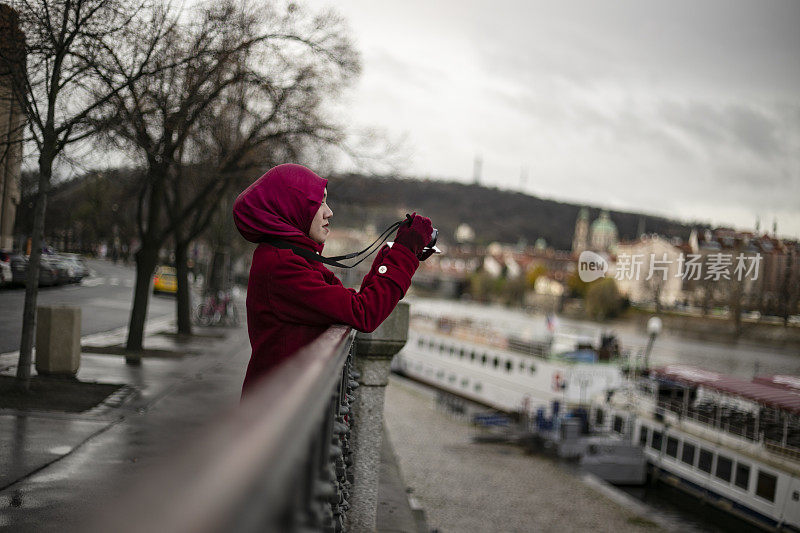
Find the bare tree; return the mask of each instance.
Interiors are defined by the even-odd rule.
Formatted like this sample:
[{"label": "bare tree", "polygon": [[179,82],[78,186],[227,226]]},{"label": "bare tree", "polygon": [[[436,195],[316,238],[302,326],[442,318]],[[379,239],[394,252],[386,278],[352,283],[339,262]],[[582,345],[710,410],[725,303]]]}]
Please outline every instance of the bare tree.
[{"label": "bare tree", "polygon": [[654,273],[650,279],[646,279],[644,285],[647,292],[653,300],[656,314],[660,314],[662,310],[662,294],[666,281],[663,275]]},{"label": "bare tree", "polygon": [[13,73],[13,95],[23,114],[30,136],[26,140],[34,143],[38,156],[38,192],[35,204],[31,254],[29,264],[17,376],[23,388],[28,389],[35,322],[39,268],[42,246],[47,195],[50,187],[54,163],[67,147],[94,134],[92,116],[102,106],[113,98],[131,80],[145,75],[150,59],[146,45],[160,31],[161,25],[157,18],[150,19],[148,37],[140,37],[138,46],[144,46],[145,52],[132,61],[130,55],[119,66],[119,72],[109,75],[102,87],[98,85],[93,65],[102,61],[108,50],[114,48],[118,39],[130,32],[138,16],[148,11],[142,2],[123,0],[21,0],[13,3],[19,15],[19,26],[25,37],[24,54],[3,54],[0,58],[2,69]]},{"label": "bare tree", "polygon": [[[302,42],[309,47],[296,57],[287,57],[287,51],[277,47],[275,56],[281,60],[268,63],[262,60],[248,67],[246,76],[225,91],[222,99],[208,109],[189,140],[191,156],[206,172],[194,176],[189,188],[202,191],[203,180],[215,183],[213,193],[200,197],[200,201],[194,205],[188,226],[174,218],[174,214],[184,213],[180,192],[188,186],[175,182],[167,203],[174,232],[178,279],[178,329],[187,334],[190,330],[187,270],[179,261],[185,261],[189,245],[211,222],[214,210],[222,208],[229,211],[233,199],[231,195],[251,182],[255,174],[282,161],[302,161],[307,151],[317,151],[322,147],[339,146],[343,140],[343,128],[326,116],[323,104],[339,90],[358,69],[358,60],[353,50],[343,38],[339,19],[328,13],[313,22],[313,28],[325,30],[319,35],[304,36]],[[216,286],[219,277],[212,273],[210,290],[214,292],[227,287]],[[227,239],[232,237],[230,224],[225,224]],[[217,259],[211,264],[221,264]]]},{"label": "bare tree", "polygon": [[[174,228],[168,223],[165,208],[166,195],[171,179],[176,179],[180,151],[194,124],[205,108],[219,96],[224,88],[239,79],[240,73],[236,68],[236,56],[245,50],[251,41],[248,29],[243,27],[240,40],[230,43],[232,7],[204,9],[199,18],[173,26],[153,51],[159,65],[170,65],[153,77],[133,79],[111,99],[103,122],[99,125],[119,147],[139,156],[144,161],[145,173],[139,190],[137,216],[137,231],[141,245],[135,254],[137,275],[127,343],[128,350],[138,352],[142,349],[143,331],[149,296],[150,279],[158,261],[160,249]],[[110,63],[96,70],[105,78],[116,70],[116,65],[124,61],[124,57],[112,51]],[[138,364],[140,360],[138,353],[131,353],[126,359],[129,364]],[[132,35],[127,47],[134,47],[136,37]],[[185,216],[177,215],[176,220],[182,220]]]},{"label": "bare tree", "polygon": [[[281,12],[269,4],[256,10],[240,3],[221,3],[202,9],[171,33],[160,45],[157,54],[161,62],[173,65],[158,76],[132,82],[114,99],[104,127],[121,145],[138,155],[145,161],[146,177],[140,189],[138,227],[141,246],[136,254],[137,278],[127,344],[129,364],[138,364],[149,295],[149,281],[158,260],[159,250],[170,236],[175,237],[181,264],[192,238],[208,224],[211,208],[229,187],[236,170],[251,160],[254,149],[280,138],[292,147],[292,138],[303,136],[325,138],[330,128],[323,122],[300,119],[319,111],[320,105],[295,105],[290,98],[321,99],[332,78],[332,71],[358,62],[331,15],[307,18],[293,4]],[[231,142],[219,144],[212,160],[200,150],[202,138],[208,127],[225,127],[218,124],[208,125],[208,119],[226,105],[238,105],[242,113],[235,131],[218,135]],[[206,173],[187,185],[183,164],[187,161],[210,163]],[[251,97],[250,87],[286,100],[276,105],[269,99],[236,99],[237,90]],[[178,301],[184,332],[188,327],[188,289],[180,290]],[[296,91],[285,91],[285,84],[293,81]],[[283,67],[270,72],[274,64]]]}]

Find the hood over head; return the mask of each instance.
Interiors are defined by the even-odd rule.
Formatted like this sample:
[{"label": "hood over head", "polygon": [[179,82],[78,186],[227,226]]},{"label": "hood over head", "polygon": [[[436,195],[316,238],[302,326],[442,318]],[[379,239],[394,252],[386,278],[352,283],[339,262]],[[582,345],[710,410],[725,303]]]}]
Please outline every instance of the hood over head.
[{"label": "hood over head", "polygon": [[322,202],[327,181],[305,167],[295,164],[283,164],[272,168],[241,193],[234,203],[233,214],[237,229],[246,240],[257,243],[265,236],[276,237],[318,251],[322,251],[322,245],[315,242],[308,236],[312,221]]}]

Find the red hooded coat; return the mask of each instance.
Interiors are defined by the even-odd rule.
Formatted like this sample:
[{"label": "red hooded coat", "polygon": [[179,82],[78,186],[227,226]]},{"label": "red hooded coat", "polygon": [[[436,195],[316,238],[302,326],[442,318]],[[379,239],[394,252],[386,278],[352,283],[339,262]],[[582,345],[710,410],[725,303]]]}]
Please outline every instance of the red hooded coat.
[{"label": "red hooded coat", "polygon": [[[419,262],[415,255],[404,246],[384,247],[380,250],[358,292],[344,287],[336,276],[321,263],[307,260],[288,250],[261,243],[254,252],[249,278],[246,304],[248,329],[252,352],[243,386],[243,393],[261,377],[334,324],[343,323],[367,333],[376,329],[391,312],[408,289]],[[285,164],[271,169],[238,196],[233,209],[234,220],[240,233],[250,242],[259,242],[265,235],[274,236],[298,246],[320,253],[323,248],[308,236],[311,223],[321,204],[327,181],[301,165]]]}]

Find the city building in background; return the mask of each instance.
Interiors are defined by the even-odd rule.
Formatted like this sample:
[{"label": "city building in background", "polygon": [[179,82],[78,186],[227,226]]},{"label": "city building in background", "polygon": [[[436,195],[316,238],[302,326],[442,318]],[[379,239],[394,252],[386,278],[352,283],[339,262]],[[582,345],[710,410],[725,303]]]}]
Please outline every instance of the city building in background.
[{"label": "city building in background", "polygon": [[663,237],[654,235],[643,235],[633,242],[620,242],[616,248],[616,268],[620,268],[622,259],[628,260],[626,275],[615,276],[619,290],[633,303],[650,302],[658,302],[659,305],[672,306],[683,300],[683,284],[679,271],[681,266],[680,257],[683,249]]},{"label": "city building in background", "polygon": [[606,210],[601,211],[599,217],[590,224],[588,208],[582,206],[575,224],[573,241],[572,242],[572,251],[576,257],[583,251],[589,250],[601,253],[608,253],[613,251],[618,241],[619,235],[618,229],[615,223],[611,220],[609,212]]},{"label": "city building in background", "polygon": [[603,210],[598,218],[591,224],[589,241],[591,250],[598,252],[613,252],[618,240],[618,231],[617,227],[611,219],[608,210]]},{"label": "city building in background", "polygon": [[589,213],[587,207],[581,207],[578,217],[576,221],[572,246],[572,252],[577,255],[588,249],[589,237]]},{"label": "city building in background", "polygon": [[[22,157],[22,136],[24,124],[23,117],[12,91],[12,72],[0,66],[0,249],[8,250],[13,248],[14,224],[17,208],[20,202],[20,180]],[[0,54],[4,57],[21,57],[24,52],[24,37],[18,28],[18,14],[7,5],[0,4]]]}]

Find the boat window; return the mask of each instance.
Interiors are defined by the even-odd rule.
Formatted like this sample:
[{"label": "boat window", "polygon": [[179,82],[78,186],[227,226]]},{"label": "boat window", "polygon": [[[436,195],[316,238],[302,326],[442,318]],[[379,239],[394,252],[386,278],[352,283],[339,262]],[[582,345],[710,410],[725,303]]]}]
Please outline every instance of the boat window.
[{"label": "boat window", "polygon": [[484,353],[481,357],[481,363],[485,365],[487,361],[487,355]]},{"label": "boat window", "polygon": [[756,488],[756,495],[773,503],[775,496],[777,477],[773,475],[760,470],[759,469]]},{"label": "boat window", "polygon": [[454,355],[455,351],[455,348],[452,346],[450,346],[449,351],[450,355]]},{"label": "boat window", "polygon": [[442,379],[444,376],[444,371],[442,370],[438,370],[436,374],[437,379]]},{"label": "boat window", "polygon": [[685,464],[693,465],[694,463],[696,452],[696,446],[687,442],[683,443],[682,455],[681,459]]},{"label": "boat window", "polygon": [[736,486],[741,488],[747,491],[749,484],[749,480],[750,468],[747,464],[737,463],[736,469],[735,482],[734,482]]},{"label": "boat window", "polygon": [[474,351],[473,350],[470,354],[470,359],[474,361],[476,357],[476,355]]},{"label": "boat window", "polygon": [[647,426],[640,426],[639,442],[642,447],[644,447],[647,445],[648,435],[648,430]]},{"label": "boat window", "polygon": [[529,371],[532,375],[533,374],[536,372],[536,366],[532,364],[529,369]]},{"label": "boat window", "polygon": [[424,342],[425,343],[423,338],[419,338],[418,341],[418,347],[422,348],[424,346]]},{"label": "boat window", "polygon": [[715,475],[718,478],[728,482],[731,480],[732,472],[732,468],[733,464],[731,459],[721,455],[718,455]]},{"label": "boat window", "polygon": [[655,449],[660,451],[662,447],[663,441],[663,434],[658,431],[653,431],[651,443],[651,448]]},{"label": "boat window", "polygon": [[701,448],[699,455],[698,468],[704,472],[711,473],[712,468],[713,456],[713,452]]},{"label": "boat window", "polygon": [[440,353],[443,353],[445,348],[445,347],[442,343],[441,345],[440,343],[439,348]]},{"label": "boat window", "polygon": [[463,358],[465,355],[465,351],[462,347],[460,350],[460,358]]},{"label": "boat window", "polygon": [[524,361],[520,361],[519,363],[519,367],[520,371],[524,371],[525,367]]},{"label": "boat window", "polygon": [[510,372],[512,369],[512,363],[510,360],[506,360],[506,362],[505,367],[507,372]]},{"label": "boat window", "polygon": [[464,388],[468,387],[469,381],[469,379],[468,378],[464,378],[461,380],[461,384],[462,388]]},{"label": "boat window", "polygon": [[453,383],[456,381],[457,377],[455,374],[450,374],[448,377],[448,381],[452,383]]},{"label": "boat window", "polygon": [[616,432],[621,434],[623,432],[624,424],[624,419],[620,416],[615,416],[613,422],[613,430]]},{"label": "boat window", "polygon": [[428,343],[429,349],[434,349],[435,344],[434,344],[433,340],[429,340]]},{"label": "boat window", "polygon": [[493,365],[496,369],[499,365],[499,361],[497,357],[494,357],[493,360]]},{"label": "boat window", "polygon": [[480,383],[475,383],[474,388],[475,392],[481,392],[482,388],[482,384]]},{"label": "boat window", "polygon": [[602,409],[598,408],[595,412],[595,424],[599,426],[603,424],[604,422],[604,412]]},{"label": "boat window", "polygon": [[666,453],[669,457],[677,458],[679,440],[674,437],[668,437],[666,447]]}]

